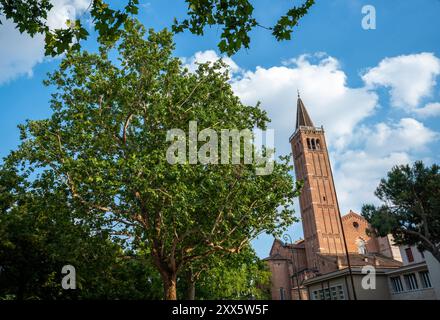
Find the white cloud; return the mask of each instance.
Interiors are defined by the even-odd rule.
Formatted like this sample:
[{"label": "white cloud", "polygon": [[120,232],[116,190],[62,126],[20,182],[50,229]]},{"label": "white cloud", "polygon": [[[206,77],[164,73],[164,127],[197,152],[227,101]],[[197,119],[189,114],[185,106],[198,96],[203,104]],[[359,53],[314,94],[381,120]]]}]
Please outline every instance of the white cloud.
[{"label": "white cloud", "polygon": [[[41,35],[36,35],[32,38],[27,34],[21,34],[15,27],[13,22],[0,16],[0,20],[4,23],[0,27],[0,43],[4,44],[0,52],[0,85],[23,75],[32,76],[32,71],[36,64],[41,63],[44,59],[44,37]],[[51,29],[58,28],[62,28],[66,26],[66,20],[73,19],[83,13],[88,7],[90,2],[87,0],[52,0],[53,6],[48,15],[47,22]]]},{"label": "white cloud", "polygon": [[224,63],[228,66],[229,70],[232,74],[236,73],[240,71],[240,69],[236,63],[229,57],[225,56],[221,57],[213,50],[209,50],[205,51],[201,51],[197,52],[190,58],[182,58],[185,67],[191,72],[195,72],[198,68],[198,64],[201,64],[209,62],[216,62],[221,58]]},{"label": "white cloud", "polygon": [[42,62],[44,57],[44,37],[41,35],[37,35],[33,38],[26,34],[20,34],[11,21],[7,20],[0,16],[0,20],[4,23],[0,27],[0,43],[4,44],[0,51],[0,85],[14,79],[19,76],[24,75],[31,76],[33,67],[38,63]]},{"label": "white cloud", "polygon": [[[244,103],[252,105],[260,101],[272,120],[270,127],[276,129],[276,144],[277,150],[284,154],[290,152],[288,139],[295,129],[297,89],[301,91],[301,96],[316,126],[324,125],[329,140],[332,146],[339,148],[343,148],[349,140],[355,126],[361,121],[372,114],[377,103],[378,95],[363,88],[350,88],[346,82],[346,75],[340,68],[338,61],[335,58],[320,54],[316,56],[304,55],[292,60],[290,65],[278,67],[265,68],[259,67],[254,71],[247,71],[242,78],[232,82],[232,86],[235,92]],[[317,63],[312,63],[311,59],[317,59]]]},{"label": "white cloud", "polygon": [[382,86],[390,88],[391,102],[392,106],[406,109],[410,111],[418,106],[422,99],[431,95],[432,91],[436,84],[436,78],[440,73],[440,60],[432,53],[428,53],[424,52],[419,54],[403,55],[395,57],[383,59],[378,65],[365,73],[362,78],[368,87],[373,88]]},{"label": "white cloud", "polygon": [[418,108],[412,111],[421,118],[424,118],[438,116],[440,115],[440,103],[429,103],[422,108]]},{"label": "white cloud", "polygon": [[90,0],[52,0],[53,7],[49,13],[48,16],[47,22],[50,28],[55,29],[62,28],[66,27],[66,21],[70,19],[71,20],[83,13],[90,5]]},{"label": "white cloud", "polygon": [[342,214],[348,213],[350,209],[360,213],[362,205],[368,203],[378,203],[378,199],[375,197],[374,193],[379,183],[381,178],[385,177],[387,172],[395,165],[406,164],[411,162],[411,156],[406,152],[393,152],[384,156],[380,156],[361,150],[350,150],[340,154],[334,154],[336,166],[334,166],[334,178],[340,206]]},{"label": "white cloud", "polygon": [[[359,211],[363,203],[378,202],[373,193],[380,180],[395,165],[409,163],[422,157],[428,150],[427,146],[439,137],[437,133],[428,128],[421,122],[409,117],[400,119],[396,122],[387,122],[371,123],[371,117],[367,124],[365,120],[373,114],[378,103],[378,95],[370,85],[359,88],[350,87],[347,83],[347,76],[340,66],[338,60],[323,53],[312,55],[305,55],[289,60],[281,65],[268,68],[258,67],[254,70],[241,70],[238,65],[234,70],[240,70],[240,77],[232,78],[231,83],[234,91],[244,103],[254,105],[257,101],[261,101],[262,108],[266,110],[272,120],[268,127],[275,129],[275,145],[279,154],[291,153],[288,137],[295,131],[297,90],[301,90],[301,96],[316,126],[324,125],[327,141],[330,148],[330,153],[341,210],[343,214],[351,209]],[[210,61],[218,57],[212,52],[199,53],[188,61]],[[403,76],[408,73],[403,67]],[[396,78],[403,77],[396,73]],[[430,110],[438,107],[429,107]],[[395,61],[393,57],[389,61]]]},{"label": "white cloud", "polygon": [[411,118],[403,118],[397,123],[379,123],[371,127],[364,126],[357,131],[353,140],[357,142],[351,148],[330,154],[334,162],[335,180],[341,207],[343,213],[351,209],[360,211],[362,204],[371,202],[378,203],[373,193],[380,181],[394,165],[411,163],[416,157],[424,152],[430,144],[439,138],[439,134],[426,127],[420,122]]},{"label": "white cloud", "polygon": [[412,118],[403,118],[397,123],[389,125],[384,123],[376,124],[372,130],[367,129],[364,133],[366,144],[366,150],[377,155],[382,155],[392,152],[411,151],[415,152],[424,150],[427,144],[438,138],[438,134],[430,129],[424,126],[424,124]]}]

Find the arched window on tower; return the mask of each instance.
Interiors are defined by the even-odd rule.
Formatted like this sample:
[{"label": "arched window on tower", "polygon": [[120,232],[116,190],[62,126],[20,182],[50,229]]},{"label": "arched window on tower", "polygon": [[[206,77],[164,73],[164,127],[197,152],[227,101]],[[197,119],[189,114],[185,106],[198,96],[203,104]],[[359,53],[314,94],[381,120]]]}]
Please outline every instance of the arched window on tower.
[{"label": "arched window on tower", "polygon": [[310,138],[307,138],[307,143],[308,149],[312,149],[311,146]]},{"label": "arched window on tower", "polygon": [[321,148],[320,141],[318,138],[316,141],[316,147],[319,151]]},{"label": "arched window on tower", "polygon": [[316,150],[316,144],[315,139],[311,139],[311,143],[313,151],[314,150]]}]

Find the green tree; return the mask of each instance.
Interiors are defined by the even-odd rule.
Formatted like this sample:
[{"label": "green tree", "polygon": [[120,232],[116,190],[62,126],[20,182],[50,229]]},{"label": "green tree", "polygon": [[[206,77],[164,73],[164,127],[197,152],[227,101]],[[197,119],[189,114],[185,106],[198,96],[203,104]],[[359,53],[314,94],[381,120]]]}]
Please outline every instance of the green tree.
[{"label": "green tree", "polygon": [[29,121],[21,127],[22,145],[7,160],[16,163],[23,169],[29,166],[52,175],[57,183],[66,185],[74,206],[86,207],[89,215],[103,218],[120,225],[114,230],[137,244],[145,244],[162,279],[165,299],[176,299],[176,283],[178,273],[196,260],[202,260],[217,252],[238,253],[255,237],[262,232],[278,233],[294,221],[291,205],[298,192],[289,173],[288,156],[274,163],[272,175],[256,175],[257,163],[236,165],[193,164],[189,163],[170,165],[166,159],[166,152],[171,143],[167,141],[167,131],[176,128],[186,129],[190,120],[197,120],[199,128],[226,129],[240,129],[265,128],[268,118],[259,107],[244,106],[233,93],[226,73],[220,71],[226,66],[221,63],[201,65],[195,74],[183,68],[180,59],[172,57],[173,46],[171,34],[165,31],[157,33],[150,31],[148,39],[144,39],[143,27],[137,22],[126,23],[118,49],[118,61],[108,59],[110,47],[102,45],[98,54],[72,52],[61,62],[60,69],[52,74],[48,83],[57,87],[52,100],[53,115],[47,120]]},{"label": "green tree", "polygon": [[221,52],[232,55],[242,48],[249,48],[250,42],[250,38],[249,34],[254,28],[259,27],[269,30],[278,41],[286,40],[290,40],[293,30],[298,24],[300,19],[306,15],[315,2],[315,0],[304,0],[300,6],[294,6],[278,19],[274,26],[267,27],[260,24],[254,16],[254,5],[248,0],[185,0],[188,4],[188,12],[189,18],[179,22],[176,18],[173,27],[173,31],[177,33],[187,30],[196,35],[203,35],[207,26],[212,26],[217,25],[222,27],[221,40],[218,45]]},{"label": "green tree", "polygon": [[[66,28],[58,29],[50,29],[47,23],[48,12],[54,7],[50,0],[0,0],[0,13],[14,22],[21,33],[25,32],[32,36],[39,34],[45,35],[45,51],[46,55],[56,56],[65,52],[71,49],[76,50],[80,49],[80,41],[88,38],[89,33],[78,18],[74,21],[66,21]],[[126,6],[122,9],[112,9],[104,0],[90,0],[90,14],[94,24],[94,29],[97,31],[99,39],[110,43],[115,42],[119,37],[121,31],[121,27],[130,16],[138,13],[138,0],[125,0]]]},{"label": "green tree", "polygon": [[191,300],[195,298],[200,300],[227,299],[233,300],[252,299],[269,299],[270,272],[265,262],[258,258],[252,248],[248,246],[240,254],[230,254],[219,256],[214,255],[207,261],[202,261],[203,265],[190,266],[198,272],[185,273],[191,275],[193,279],[186,277],[182,287],[182,297]]},{"label": "green tree", "polygon": [[362,211],[363,216],[369,221],[373,228],[371,231],[381,236],[391,233],[397,245],[415,245],[421,250],[430,252],[440,263],[440,167],[435,164],[430,167],[425,167],[422,161],[418,161],[412,166],[407,165],[395,166],[380,183],[374,194],[385,203],[380,206],[364,205]]},{"label": "green tree", "polygon": [[[307,0],[299,6],[294,6],[281,16],[273,27],[264,27],[260,25],[253,15],[254,7],[249,0],[184,0],[188,5],[188,12],[189,18],[179,22],[176,18],[173,27],[174,32],[180,32],[187,30],[197,35],[203,35],[204,31],[207,26],[217,25],[222,27],[221,40],[218,45],[220,50],[230,55],[234,54],[242,47],[249,48],[250,40],[249,33],[256,27],[262,27],[269,30],[278,41],[290,39],[294,28],[298,25],[299,20],[306,14],[315,1]],[[50,0],[0,0],[0,14],[4,14],[6,18],[14,21],[21,32],[26,32],[32,36],[38,33],[45,34],[46,54],[54,56],[63,53],[71,48],[79,50],[81,40],[86,39],[90,35],[79,19],[67,22],[66,28],[51,30],[46,21],[48,13],[53,6]],[[97,32],[101,41],[114,42],[119,38],[125,22],[129,20],[131,16],[137,14],[139,0],[126,0],[123,9],[112,9],[106,1],[100,0],[90,0],[90,14]]]},{"label": "green tree", "polygon": [[[53,275],[56,268],[56,260],[45,248],[44,242],[41,237],[35,234],[35,218],[28,214],[32,205],[30,197],[25,195],[26,185],[25,181],[12,170],[6,170],[2,169],[0,172],[0,202],[1,206],[0,211],[0,297],[11,296],[21,300],[30,297],[53,296],[55,293],[53,289]],[[17,207],[22,211],[18,215]]]},{"label": "green tree", "polygon": [[[78,211],[83,209],[69,206],[68,193],[65,186],[56,187],[56,183],[47,176],[35,178],[31,184],[12,169],[3,167],[0,171],[0,240],[0,299],[7,297],[20,300],[25,299],[159,299],[162,294],[162,286],[159,275],[147,253],[140,250],[136,252],[124,252],[116,240],[111,240],[110,233],[111,229],[100,223],[84,219],[84,214]],[[73,265],[76,271],[77,289],[72,291],[61,289],[62,267],[69,264]]]}]

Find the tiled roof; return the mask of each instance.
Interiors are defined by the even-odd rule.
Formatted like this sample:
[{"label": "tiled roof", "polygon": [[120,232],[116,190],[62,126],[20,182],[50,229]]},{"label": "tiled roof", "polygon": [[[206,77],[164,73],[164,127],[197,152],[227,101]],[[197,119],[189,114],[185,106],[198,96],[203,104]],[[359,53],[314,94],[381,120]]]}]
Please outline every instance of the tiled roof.
[{"label": "tiled roof", "polygon": [[296,129],[297,129],[302,126],[310,127],[314,127],[314,125],[307,111],[305,106],[300,97],[298,97],[297,106],[297,110]]}]

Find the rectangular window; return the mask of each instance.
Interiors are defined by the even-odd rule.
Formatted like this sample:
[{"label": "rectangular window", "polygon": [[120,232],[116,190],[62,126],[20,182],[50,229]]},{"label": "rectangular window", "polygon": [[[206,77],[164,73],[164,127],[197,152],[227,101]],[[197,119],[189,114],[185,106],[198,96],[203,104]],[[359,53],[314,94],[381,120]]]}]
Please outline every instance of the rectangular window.
[{"label": "rectangular window", "polygon": [[405,251],[407,258],[408,262],[412,262],[414,261],[413,252],[412,254],[412,249],[410,248],[406,248]]},{"label": "rectangular window", "polygon": [[416,277],[414,273],[412,273],[410,274],[404,275],[405,282],[406,286],[409,291],[418,289],[418,285]]},{"label": "rectangular window", "polygon": [[391,277],[390,279],[391,281],[392,289],[394,293],[399,293],[403,291],[403,286],[400,277]]},{"label": "rectangular window", "polygon": [[316,290],[312,292],[312,296],[313,300],[345,300],[345,296],[344,291],[342,285],[336,285],[338,286],[333,286],[329,289],[327,288],[323,290]]},{"label": "rectangular window", "polygon": [[330,291],[327,287],[325,290],[324,288],[324,300],[330,300],[331,296],[330,298]]},{"label": "rectangular window", "polygon": [[430,278],[429,273],[428,271],[423,271],[419,273],[421,279],[422,287],[425,288],[431,288],[432,286]]}]

